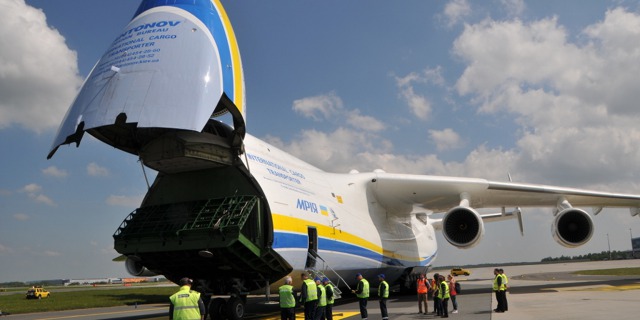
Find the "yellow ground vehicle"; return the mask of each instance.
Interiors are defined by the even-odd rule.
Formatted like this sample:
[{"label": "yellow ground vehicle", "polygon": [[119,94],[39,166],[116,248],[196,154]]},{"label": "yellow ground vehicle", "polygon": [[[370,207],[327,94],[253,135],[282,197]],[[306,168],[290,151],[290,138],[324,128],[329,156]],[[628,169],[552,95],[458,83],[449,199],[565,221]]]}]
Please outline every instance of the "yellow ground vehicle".
[{"label": "yellow ground vehicle", "polygon": [[450,273],[451,275],[456,276],[463,275],[468,276],[472,273],[469,270],[460,268],[453,268]]},{"label": "yellow ground vehicle", "polygon": [[37,299],[46,298],[50,296],[50,292],[41,287],[33,287],[27,291],[26,296],[27,299]]}]

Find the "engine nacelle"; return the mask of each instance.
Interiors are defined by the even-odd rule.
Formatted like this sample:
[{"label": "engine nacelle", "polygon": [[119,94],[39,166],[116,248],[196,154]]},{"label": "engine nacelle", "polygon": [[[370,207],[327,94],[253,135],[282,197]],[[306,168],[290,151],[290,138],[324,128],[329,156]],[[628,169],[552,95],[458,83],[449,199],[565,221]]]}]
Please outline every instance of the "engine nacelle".
[{"label": "engine nacelle", "polygon": [[575,208],[566,208],[557,214],[552,225],[551,231],[555,241],[566,247],[573,248],[580,246],[588,242],[592,238],[594,226],[592,219],[588,213],[583,210]]},{"label": "engine nacelle", "polygon": [[128,257],[127,258],[125,262],[126,269],[129,274],[133,276],[147,277],[156,276],[157,274],[151,271],[142,265],[141,262],[135,260]]},{"label": "engine nacelle", "polygon": [[484,234],[484,225],[481,217],[478,212],[471,208],[459,206],[451,209],[445,215],[442,221],[443,234],[446,240],[451,244],[459,248],[470,248],[479,243]]}]

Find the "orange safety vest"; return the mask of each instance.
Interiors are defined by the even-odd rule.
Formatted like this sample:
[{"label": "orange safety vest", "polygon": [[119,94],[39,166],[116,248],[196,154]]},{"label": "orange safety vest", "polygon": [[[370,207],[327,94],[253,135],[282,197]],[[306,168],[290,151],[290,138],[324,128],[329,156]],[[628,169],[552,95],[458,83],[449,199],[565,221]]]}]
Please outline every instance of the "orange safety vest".
[{"label": "orange safety vest", "polygon": [[417,293],[422,294],[426,294],[428,290],[427,288],[426,281],[429,281],[426,279],[418,279],[417,282]]}]

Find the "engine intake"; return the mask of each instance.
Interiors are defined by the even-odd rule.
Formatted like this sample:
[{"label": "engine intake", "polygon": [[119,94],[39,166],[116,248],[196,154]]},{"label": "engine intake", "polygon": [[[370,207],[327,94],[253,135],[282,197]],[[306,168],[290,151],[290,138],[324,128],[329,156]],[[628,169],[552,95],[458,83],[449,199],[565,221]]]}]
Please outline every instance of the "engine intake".
[{"label": "engine intake", "polygon": [[558,213],[552,225],[551,231],[555,241],[564,246],[570,248],[574,248],[582,245],[588,242],[592,238],[594,228],[592,219],[588,213],[583,210],[574,208],[567,208]]},{"label": "engine intake", "polygon": [[133,276],[146,277],[156,276],[157,274],[151,271],[142,265],[142,263],[133,259],[128,257],[125,262],[125,265],[127,272]]},{"label": "engine intake", "polygon": [[445,215],[442,222],[443,228],[443,234],[446,240],[451,244],[459,248],[470,248],[479,243],[484,234],[484,225],[481,217],[478,212],[471,208],[459,206],[448,211]]}]

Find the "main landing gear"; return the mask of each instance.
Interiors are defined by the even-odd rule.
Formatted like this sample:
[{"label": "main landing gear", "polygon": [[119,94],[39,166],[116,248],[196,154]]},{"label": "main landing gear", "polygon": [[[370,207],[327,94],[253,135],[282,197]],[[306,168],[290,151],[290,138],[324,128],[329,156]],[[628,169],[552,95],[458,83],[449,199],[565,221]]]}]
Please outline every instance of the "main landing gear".
[{"label": "main landing gear", "polygon": [[244,315],[246,299],[246,295],[241,296],[232,296],[226,300],[222,298],[215,298],[210,301],[208,308],[208,313],[211,320],[221,320],[225,319],[234,320],[238,320],[242,319]]}]

